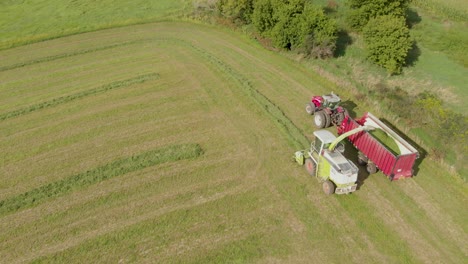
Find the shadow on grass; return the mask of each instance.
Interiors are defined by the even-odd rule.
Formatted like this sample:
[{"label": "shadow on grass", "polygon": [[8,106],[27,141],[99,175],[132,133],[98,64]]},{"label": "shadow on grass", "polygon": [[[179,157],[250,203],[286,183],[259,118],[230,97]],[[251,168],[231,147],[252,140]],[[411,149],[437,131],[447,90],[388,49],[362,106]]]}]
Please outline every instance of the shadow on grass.
[{"label": "shadow on grass", "polygon": [[351,117],[354,118],[356,118],[356,112],[354,110],[357,106],[357,104],[350,100],[347,100],[340,103],[340,105],[346,109]]},{"label": "shadow on grass", "polygon": [[421,56],[421,51],[416,42],[414,42],[410,50],[409,51],[405,61],[405,63],[407,67],[414,66],[417,61],[418,61],[420,56]]},{"label": "shadow on grass", "polygon": [[338,33],[338,37],[336,43],[336,48],[334,53],[334,57],[340,57],[345,56],[347,47],[352,44],[352,40],[350,36],[346,31],[342,30],[341,29]]},{"label": "shadow on grass", "polygon": [[406,12],[406,20],[409,27],[410,28],[411,28],[415,25],[419,24],[422,20],[421,16],[414,10],[410,8],[408,8]]},{"label": "shadow on grass", "polygon": [[423,160],[424,160],[428,153],[425,149],[410,138],[403,132],[394,126],[392,123],[385,119],[380,119],[380,120],[394,131],[401,137],[405,140],[419,152],[419,157],[417,158],[413,167],[413,176],[417,176],[417,175],[419,171],[419,167]]}]

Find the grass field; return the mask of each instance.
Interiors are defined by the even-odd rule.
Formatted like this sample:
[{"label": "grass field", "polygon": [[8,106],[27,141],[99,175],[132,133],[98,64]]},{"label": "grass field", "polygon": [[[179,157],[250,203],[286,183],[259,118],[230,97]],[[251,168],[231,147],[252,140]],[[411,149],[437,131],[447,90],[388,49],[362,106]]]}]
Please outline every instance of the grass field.
[{"label": "grass field", "polygon": [[191,0],[154,0],[150,1],[136,0],[131,2],[119,0],[115,1],[105,0],[98,1],[88,0],[30,0],[26,1],[2,0],[0,4],[0,50],[10,47],[57,37],[106,28],[169,19],[191,9]]},{"label": "grass field", "polygon": [[313,131],[312,121],[302,108],[311,95],[330,92],[330,84],[300,64],[261,47],[252,40],[230,31],[208,26],[178,22],[160,22],[75,35],[0,51],[0,150],[0,254],[4,263],[100,262],[218,263],[223,262],[252,263],[339,263],[344,260],[361,263],[462,263],[468,256],[466,199],[468,190],[465,183],[428,158],[418,165],[416,178],[391,183],[380,173],[369,177],[361,170],[359,191],[347,196],[324,196],[319,184],[290,159],[294,151],[306,147]]}]

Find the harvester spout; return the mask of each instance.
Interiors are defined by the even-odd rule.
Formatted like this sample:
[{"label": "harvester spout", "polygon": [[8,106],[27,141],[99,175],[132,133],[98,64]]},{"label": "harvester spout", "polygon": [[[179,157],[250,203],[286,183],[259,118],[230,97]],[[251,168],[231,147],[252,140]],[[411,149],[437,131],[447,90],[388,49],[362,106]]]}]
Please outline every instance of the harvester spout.
[{"label": "harvester spout", "polygon": [[347,137],[362,131],[367,131],[375,129],[373,126],[365,125],[367,126],[361,126],[349,131],[345,133],[344,133],[338,137],[330,144],[329,149],[331,151],[333,151],[339,142],[346,138]]}]

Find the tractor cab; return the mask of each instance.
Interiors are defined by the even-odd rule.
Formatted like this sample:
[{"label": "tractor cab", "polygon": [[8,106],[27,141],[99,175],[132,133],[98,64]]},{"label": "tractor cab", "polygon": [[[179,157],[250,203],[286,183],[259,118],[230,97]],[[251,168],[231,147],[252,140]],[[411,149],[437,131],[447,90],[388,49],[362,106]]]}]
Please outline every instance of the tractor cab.
[{"label": "tractor cab", "polygon": [[322,105],[325,108],[330,108],[331,110],[335,110],[339,105],[341,102],[341,98],[337,95],[332,92],[331,94],[323,95],[322,98],[323,98]]}]

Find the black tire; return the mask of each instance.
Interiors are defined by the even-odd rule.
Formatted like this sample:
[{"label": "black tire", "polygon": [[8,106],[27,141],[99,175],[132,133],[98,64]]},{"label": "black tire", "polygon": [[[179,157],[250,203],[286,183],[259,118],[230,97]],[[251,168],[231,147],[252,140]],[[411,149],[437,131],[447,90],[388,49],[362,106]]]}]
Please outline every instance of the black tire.
[{"label": "black tire", "polygon": [[308,175],[315,176],[316,174],[316,165],[314,161],[310,158],[307,158],[305,161],[305,167],[307,171],[310,174]]},{"label": "black tire", "polygon": [[316,108],[314,104],[310,102],[307,105],[306,103],[306,108],[305,106],[306,112],[310,115],[314,115],[314,114],[316,110]]},{"label": "black tire", "polygon": [[375,174],[378,170],[375,164],[371,162],[368,163],[366,168],[368,173],[371,174]]},{"label": "black tire", "polygon": [[330,118],[328,114],[322,110],[320,111],[319,111],[315,114],[314,121],[315,126],[319,128],[325,128],[329,126],[330,124]]},{"label": "black tire", "polygon": [[332,123],[336,126],[341,126],[342,123],[345,118],[345,117],[349,115],[347,110],[344,108],[340,108],[344,111],[342,112],[336,112],[333,114],[333,118]]},{"label": "black tire", "polygon": [[324,193],[327,195],[330,195],[334,193],[335,191],[335,187],[333,183],[329,180],[325,180],[327,181],[323,182],[323,185],[322,185]]},{"label": "black tire", "polygon": [[339,113],[337,113],[337,117],[336,124],[334,125],[338,126],[342,126],[341,125],[345,117],[345,113],[343,112]]},{"label": "black tire", "polygon": [[358,165],[363,166],[365,166],[367,163],[368,162],[360,157],[358,157],[357,161]]},{"label": "black tire", "polygon": [[362,152],[358,152],[358,156],[357,163],[362,166],[363,166],[367,165],[368,161],[368,159]]}]

